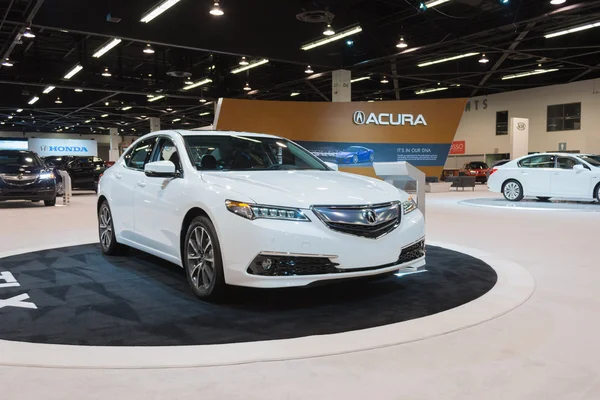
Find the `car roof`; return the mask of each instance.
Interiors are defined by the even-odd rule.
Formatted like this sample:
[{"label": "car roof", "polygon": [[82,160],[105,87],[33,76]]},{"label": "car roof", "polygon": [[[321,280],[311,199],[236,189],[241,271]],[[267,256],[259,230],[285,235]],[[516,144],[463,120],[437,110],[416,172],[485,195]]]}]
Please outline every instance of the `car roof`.
[{"label": "car roof", "polygon": [[[230,136],[235,135],[239,136],[256,137],[278,138],[282,138],[278,136],[268,134],[248,132],[238,131],[230,131],[208,130],[178,130],[174,131],[184,136]],[[157,131],[153,133],[158,133]]]}]

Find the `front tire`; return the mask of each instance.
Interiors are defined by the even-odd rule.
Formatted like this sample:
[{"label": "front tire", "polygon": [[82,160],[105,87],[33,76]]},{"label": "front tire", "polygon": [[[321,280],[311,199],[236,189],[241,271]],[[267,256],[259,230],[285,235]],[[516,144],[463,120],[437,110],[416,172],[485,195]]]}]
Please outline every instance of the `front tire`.
[{"label": "front tire", "polygon": [[55,198],[51,200],[44,200],[44,205],[47,206],[55,206],[56,204],[56,198]]},{"label": "front tire", "polygon": [[114,227],[111,211],[107,201],[104,201],[101,205],[98,214],[99,239],[102,251],[105,255],[112,256],[121,254],[125,249],[125,247],[117,242]]},{"label": "front tire", "polygon": [[182,258],[188,282],[193,292],[198,298],[205,299],[214,299],[220,297],[225,290],[226,286],[224,278],[223,265],[219,241],[214,227],[210,219],[204,216],[199,216],[194,219],[188,227],[183,248]]},{"label": "front tire", "polygon": [[359,159],[358,158],[357,154],[356,156],[355,154],[352,158],[352,160],[353,164],[357,164]]},{"label": "front tire", "polygon": [[523,199],[524,195],[522,185],[518,181],[514,180],[509,180],[503,184],[502,192],[506,200],[513,202],[517,202]]}]

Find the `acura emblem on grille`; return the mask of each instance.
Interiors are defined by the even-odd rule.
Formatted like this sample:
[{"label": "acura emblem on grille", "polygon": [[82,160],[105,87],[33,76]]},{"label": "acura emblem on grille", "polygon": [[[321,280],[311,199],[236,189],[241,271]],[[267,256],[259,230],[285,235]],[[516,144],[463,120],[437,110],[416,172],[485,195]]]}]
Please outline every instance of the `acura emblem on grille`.
[{"label": "acura emblem on grille", "polygon": [[20,176],[19,174],[17,178],[20,180],[24,179],[23,178],[23,176],[21,173]]},{"label": "acura emblem on grille", "polygon": [[373,224],[376,222],[377,218],[376,213],[371,209],[369,209],[364,211],[364,216],[367,222],[371,224]]}]

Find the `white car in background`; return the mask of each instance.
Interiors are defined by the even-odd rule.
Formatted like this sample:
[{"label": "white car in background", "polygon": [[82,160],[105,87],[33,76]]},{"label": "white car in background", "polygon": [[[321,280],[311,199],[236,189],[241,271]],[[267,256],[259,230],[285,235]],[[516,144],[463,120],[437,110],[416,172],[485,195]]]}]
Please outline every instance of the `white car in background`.
[{"label": "white car in background", "polygon": [[263,288],[302,286],[322,281],[371,276],[402,271],[415,271],[425,265],[424,220],[414,201],[404,192],[381,180],[339,172],[293,142],[279,137],[261,134],[206,131],[162,131],[143,136],[131,145],[120,159],[101,176],[98,194],[98,227],[102,252],[114,256],[125,244],[172,262],[184,268],[193,291],[198,297],[206,298],[219,295],[227,284]]},{"label": "white car in background", "polygon": [[551,153],[539,153],[518,158],[503,165],[492,169],[488,182],[489,191],[502,193],[507,201],[521,201],[525,196],[536,197],[541,200],[546,200],[553,198],[587,200],[600,200],[600,156],[589,154]]}]

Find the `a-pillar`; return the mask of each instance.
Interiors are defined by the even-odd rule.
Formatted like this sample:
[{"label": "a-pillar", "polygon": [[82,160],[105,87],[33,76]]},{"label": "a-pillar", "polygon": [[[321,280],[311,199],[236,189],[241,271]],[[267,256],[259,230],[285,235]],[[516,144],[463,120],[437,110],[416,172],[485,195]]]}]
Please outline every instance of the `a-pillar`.
[{"label": "a-pillar", "polygon": [[351,71],[347,70],[335,70],[332,74],[332,102],[351,102]]},{"label": "a-pillar", "polygon": [[119,158],[120,154],[119,149],[122,139],[118,132],[118,128],[109,128],[110,139],[109,144],[110,142],[109,155],[109,161],[115,161]]},{"label": "a-pillar", "polygon": [[160,118],[156,117],[151,117],[149,118],[150,124],[150,132],[153,132],[160,131]]}]

